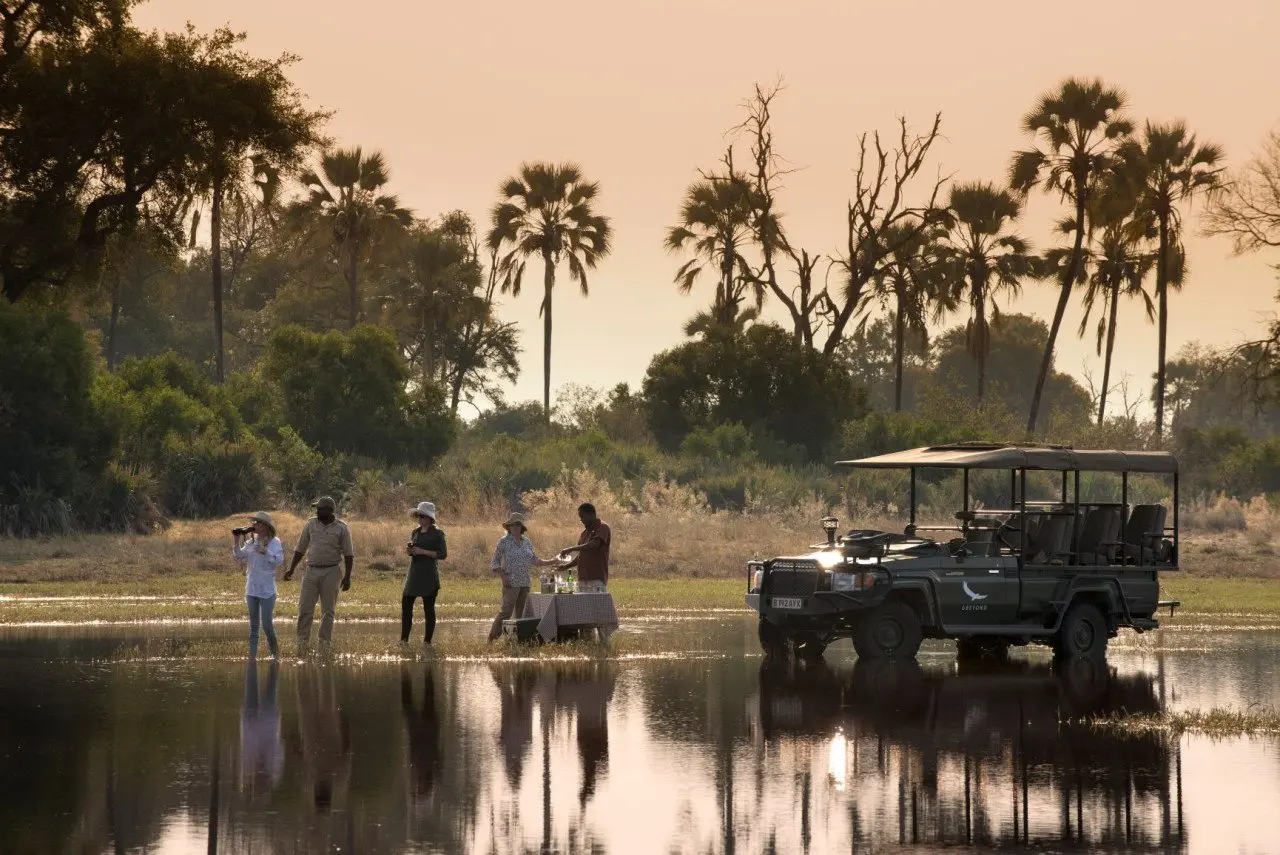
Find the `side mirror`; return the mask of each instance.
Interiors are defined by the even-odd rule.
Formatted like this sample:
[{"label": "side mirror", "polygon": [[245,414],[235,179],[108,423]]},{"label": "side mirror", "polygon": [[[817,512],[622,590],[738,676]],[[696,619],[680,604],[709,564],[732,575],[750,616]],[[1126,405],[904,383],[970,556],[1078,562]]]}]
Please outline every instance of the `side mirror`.
[{"label": "side mirror", "polygon": [[835,541],[835,537],[839,522],[834,516],[828,516],[821,519],[821,524],[826,534],[828,545],[834,545]]}]

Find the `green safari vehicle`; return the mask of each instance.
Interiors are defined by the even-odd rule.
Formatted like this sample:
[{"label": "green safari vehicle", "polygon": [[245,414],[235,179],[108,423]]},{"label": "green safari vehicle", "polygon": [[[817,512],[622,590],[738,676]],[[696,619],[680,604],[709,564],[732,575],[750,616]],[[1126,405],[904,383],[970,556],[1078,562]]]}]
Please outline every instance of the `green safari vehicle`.
[{"label": "green safari vehicle", "polygon": [[[906,470],[910,520],[902,533],[856,528],[838,536],[839,521],[830,516],[821,521],[827,538],[801,554],[748,562],[746,604],[758,613],[759,641],[767,655],[817,658],[836,640],[849,637],[860,658],[914,658],[924,638],[956,639],[960,657],[1001,657],[1013,645],[1048,644],[1061,656],[1103,657],[1109,639],[1126,627],[1139,633],[1158,628],[1157,610],[1179,604],[1160,600],[1160,574],[1178,570],[1178,462],[1172,454],[970,442],[922,448],[839,463],[850,468]],[[917,480],[923,470],[961,470],[963,498],[953,524],[917,525]],[[1007,506],[983,508],[971,498],[971,472],[1007,472]],[[1137,473],[1171,481],[1172,510],[1159,503],[1130,504],[1130,478]],[[1114,492],[1107,502],[1082,499],[1081,474],[1088,476],[1088,493]],[[1032,500],[1028,490],[1029,474],[1041,495],[1052,493],[1048,499]],[[982,476],[989,496],[993,475]]]}]

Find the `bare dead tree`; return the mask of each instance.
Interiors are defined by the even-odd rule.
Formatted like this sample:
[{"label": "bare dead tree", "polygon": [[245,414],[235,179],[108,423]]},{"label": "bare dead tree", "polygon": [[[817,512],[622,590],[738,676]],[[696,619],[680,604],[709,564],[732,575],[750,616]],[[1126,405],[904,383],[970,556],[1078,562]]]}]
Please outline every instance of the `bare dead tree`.
[{"label": "bare dead tree", "polygon": [[831,261],[844,274],[845,284],[836,297],[824,290],[822,308],[830,326],[822,352],[831,355],[842,341],[848,324],[863,305],[870,283],[881,273],[887,261],[906,244],[918,239],[939,220],[938,197],[948,178],[940,174],[935,178],[924,204],[913,205],[907,200],[911,186],[917,181],[933,145],[940,135],[941,113],[937,113],[927,133],[912,133],[905,118],[899,119],[899,140],[890,148],[886,148],[878,132],[859,137],[859,157],[853,195],[847,204],[847,232],[845,253]]},{"label": "bare dead tree", "polygon": [[1236,253],[1251,252],[1266,248],[1280,248],[1280,131],[1273,131],[1268,136],[1261,151],[1238,174],[1232,175],[1212,197],[1205,217],[1205,230],[1207,234],[1228,236],[1232,239]]},{"label": "bare dead tree", "polygon": [[[785,176],[799,170],[785,166],[786,161],[775,151],[771,126],[771,103],[785,87],[780,79],[769,88],[756,84],[753,96],[743,105],[748,117],[730,133],[748,137],[754,171],[752,177],[754,187],[751,226],[762,257],[760,267],[752,274],[761,287],[767,289],[788,311],[797,343],[811,348],[822,322],[820,313],[825,287],[815,284],[815,273],[823,257],[791,243],[782,223],[782,215],[777,208],[777,196]],[[788,264],[791,281],[785,284],[780,281],[779,264]]]}]

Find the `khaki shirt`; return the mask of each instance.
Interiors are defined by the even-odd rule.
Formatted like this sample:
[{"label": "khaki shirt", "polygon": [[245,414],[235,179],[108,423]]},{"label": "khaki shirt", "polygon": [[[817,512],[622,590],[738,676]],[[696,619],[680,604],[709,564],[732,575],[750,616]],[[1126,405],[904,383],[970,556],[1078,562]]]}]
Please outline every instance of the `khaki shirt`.
[{"label": "khaki shirt", "polygon": [[317,518],[311,518],[305,525],[295,548],[296,553],[307,553],[307,566],[327,567],[339,564],[345,556],[353,556],[354,552],[349,528],[345,523],[337,519],[326,525]]}]

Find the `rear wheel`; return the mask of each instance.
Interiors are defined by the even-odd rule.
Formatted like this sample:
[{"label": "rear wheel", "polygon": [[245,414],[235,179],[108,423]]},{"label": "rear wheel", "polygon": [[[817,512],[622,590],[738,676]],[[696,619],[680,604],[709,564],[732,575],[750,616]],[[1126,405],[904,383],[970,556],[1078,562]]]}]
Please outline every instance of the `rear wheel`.
[{"label": "rear wheel", "polygon": [[855,649],[860,657],[872,659],[885,658],[911,659],[917,654],[922,640],[922,630],[918,616],[907,604],[899,600],[888,600],[867,614],[855,631],[854,642]]},{"label": "rear wheel", "polygon": [[1078,657],[1100,658],[1105,656],[1108,639],[1108,629],[1102,613],[1095,605],[1088,603],[1076,603],[1070,607],[1064,619],[1054,643],[1055,652],[1060,656],[1069,658]]}]

